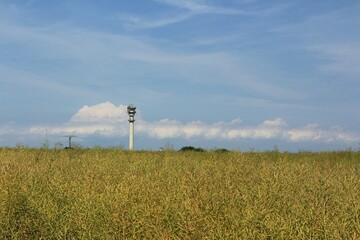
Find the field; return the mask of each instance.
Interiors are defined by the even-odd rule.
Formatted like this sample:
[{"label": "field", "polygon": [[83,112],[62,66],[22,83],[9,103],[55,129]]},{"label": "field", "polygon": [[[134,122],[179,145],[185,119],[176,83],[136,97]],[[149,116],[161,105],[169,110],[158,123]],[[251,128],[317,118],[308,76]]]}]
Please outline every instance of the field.
[{"label": "field", "polygon": [[0,148],[0,239],[360,239],[360,151],[354,151],[281,153],[277,151],[261,152],[177,152],[165,151],[161,152],[139,151],[132,152],[115,149],[98,149],[58,150],[52,149]]}]

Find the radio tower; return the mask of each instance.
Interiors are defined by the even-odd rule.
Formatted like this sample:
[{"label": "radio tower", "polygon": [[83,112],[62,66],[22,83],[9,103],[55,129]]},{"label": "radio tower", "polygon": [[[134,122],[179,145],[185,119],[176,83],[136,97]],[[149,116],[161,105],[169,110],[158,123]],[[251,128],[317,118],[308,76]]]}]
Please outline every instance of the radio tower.
[{"label": "radio tower", "polygon": [[129,116],[129,125],[130,129],[129,136],[129,150],[134,150],[134,124],[135,120],[134,118],[136,111],[135,112],[136,108],[133,104],[131,104],[127,107],[127,111]]}]

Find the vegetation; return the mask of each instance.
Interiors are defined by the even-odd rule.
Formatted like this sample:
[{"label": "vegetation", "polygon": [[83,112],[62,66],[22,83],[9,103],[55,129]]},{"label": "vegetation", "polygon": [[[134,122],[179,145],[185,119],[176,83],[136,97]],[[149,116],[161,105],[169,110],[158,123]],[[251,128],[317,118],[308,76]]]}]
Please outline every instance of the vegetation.
[{"label": "vegetation", "polygon": [[196,148],[192,146],[184,146],[186,147],[182,147],[179,151],[190,151],[201,152],[205,152],[205,150],[201,148]]},{"label": "vegetation", "polygon": [[76,149],[72,150],[52,149],[29,149],[20,147],[15,149],[0,148],[0,239],[360,239],[360,152],[351,151],[282,153],[277,151],[265,152],[186,152],[165,151],[153,152],[139,151],[131,152],[118,149]]}]

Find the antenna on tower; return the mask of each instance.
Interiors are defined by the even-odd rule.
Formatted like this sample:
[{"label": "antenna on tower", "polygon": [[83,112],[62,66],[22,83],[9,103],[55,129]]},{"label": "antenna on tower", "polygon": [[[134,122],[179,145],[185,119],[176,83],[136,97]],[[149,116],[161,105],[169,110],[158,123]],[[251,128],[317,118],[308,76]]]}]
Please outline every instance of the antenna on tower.
[{"label": "antenna on tower", "polygon": [[72,149],[71,142],[72,137],[78,137],[74,135],[66,135],[63,137],[68,137],[68,144],[69,142],[68,147],[65,148],[67,149]]}]

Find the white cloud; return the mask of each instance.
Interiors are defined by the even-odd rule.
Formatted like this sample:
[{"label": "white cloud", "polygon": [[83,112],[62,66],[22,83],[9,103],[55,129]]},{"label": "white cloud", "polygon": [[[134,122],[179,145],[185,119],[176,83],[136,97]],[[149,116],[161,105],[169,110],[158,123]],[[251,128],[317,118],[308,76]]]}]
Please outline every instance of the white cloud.
[{"label": "white cloud", "polygon": [[320,138],[321,132],[316,124],[309,124],[301,128],[289,130],[288,133],[289,139],[293,141],[305,141],[309,139],[319,140]]},{"label": "white cloud", "polygon": [[123,105],[116,106],[108,101],[107,102],[98,104],[91,106],[84,105],[75,115],[71,117],[70,122],[126,122],[127,118],[127,106]]},{"label": "white cloud", "polygon": [[262,123],[256,126],[247,126],[237,125],[227,129],[225,123],[223,128],[225,128],[222,132],[219,137],[226,139],[282,139],[284,134],[286,130],[287,123],[280,118],[272,120],[266,120]]},{"label": "white cloud", "polygon": [[273,120],[266,120],[259,126],[268,127],[283,127],[287,126],[287,123],[283,120],[281,118],[277,118]]},{"label": "white cloud", "polygon": [[[135,133],[157,139],[162,139],[181,138],[186,139],[197,138],[226,140],[247,139],[255,139],[262,140],[267,139],[282,140],[292,142],[354,142],[359,141],[359,137],[349,133],[339,127],[332,127],[329,129],[322,129],[316,124],[309,124],[302,127],[294,128],[290,128],[287,122],[280,118],[273,119],[264,121],[260,124],[253,126],[244,125],[240,119],[235,119],[228,122],[205,123],[200,121],[195,121],[187,123],[183,123],[175,120],[164,119],[153,122],[148,122],[138,117],[136,120]],[[45,133],[59,135],[73,134],[86,136],[90,135],[113,136],[126,136],[128,132],[127,114],[125,105],[116,106],[110,102],[106,102],[90,106],[83,106],[70,120],[70,121],[61,126],[33,126],[29,131],[30,134],[43,134]]]},{"label": "white cloud", "polygon": [[30,128],[29,133],[32,134],[43,134],[47,133],[53,135],[66,135],[70,134],[87,136],[90,135],[113,136],[122,136],[127,135],[128,131],[126,127],[127,117],[127,107],[124,105],[115,106],[115,105],[107,101],[108,102],[96,104],[91,106],[86,105],[81,108],[77,113],[73,115],[69,121],[61,126],[34,126]]},{"label": "white cloud", "polygon": [[290,140],[295,142],[304,141],[310,141],[329,142],[327,143],[334,142],[355,142],[360,140],[360,138],[354,135],[347,132],[343,129],[337,126],[334,126],[327,130],[321,128],[316,124],[309,124],[300,128],[288,129],[286,138]]}]

